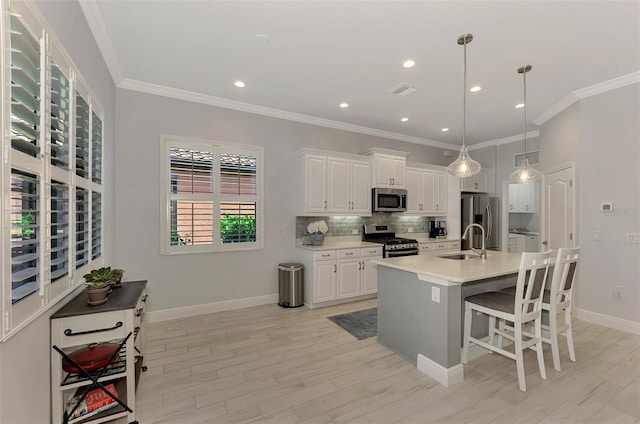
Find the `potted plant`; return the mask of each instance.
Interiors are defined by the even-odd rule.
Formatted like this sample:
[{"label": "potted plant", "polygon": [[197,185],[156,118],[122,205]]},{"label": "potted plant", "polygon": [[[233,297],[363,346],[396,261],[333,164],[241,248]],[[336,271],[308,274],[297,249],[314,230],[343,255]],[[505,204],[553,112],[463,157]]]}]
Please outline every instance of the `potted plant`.
[{"label": "potted plant", "polygon": [[307,230],[310,235],[310,240],[312,245],[319,246],[324,242],[325,233],[328,231],[328,227],[324,220],[319,220],[321,221],[316,221],[312,222],[307,226]]},{"label": "potted plant", "polygon": [[84,275],[86,291],[88,296],[88,303],[91,305],[99,305],[105,303],[107,300],[107,296],[110,289],[112,278],[112,271],[110,267],[102,267],[91,271],[90,273]]},{"label": "potted plant", "polygon": [[122,286],[123,285],[122,280],[124,272],[124,270],[122,269],[115,268],[111,270],[111,283],[110,283],[113,288],[118,288]]}]

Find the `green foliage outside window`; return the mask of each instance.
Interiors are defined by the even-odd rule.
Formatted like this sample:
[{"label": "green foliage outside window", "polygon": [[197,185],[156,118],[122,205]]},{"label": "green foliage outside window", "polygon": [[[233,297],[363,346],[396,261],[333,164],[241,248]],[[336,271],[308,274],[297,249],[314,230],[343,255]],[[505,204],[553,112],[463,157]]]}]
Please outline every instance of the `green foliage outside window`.
[{"label": "green foliage outside window", "polygon": [[31,226],[35,223],[35,218],[33,214],[29,213],[22,215],[19,222],[13,222],[12,225],[16,227],[21,227],[21,237],[26,240],[31,238],[35,231]]},{"label": "green foliage outside window", "polygon": [[255,216],[246,215],[232,216],[228,214],[224,214],[224,217],[221,221],[221,239],[223,243],[246,242],[256,242],[256,220]]}]

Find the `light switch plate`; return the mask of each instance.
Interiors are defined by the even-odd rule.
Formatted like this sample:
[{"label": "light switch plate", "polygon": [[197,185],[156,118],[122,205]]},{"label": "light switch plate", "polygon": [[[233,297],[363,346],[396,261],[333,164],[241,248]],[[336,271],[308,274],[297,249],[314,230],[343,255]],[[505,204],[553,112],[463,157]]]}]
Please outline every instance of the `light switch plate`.
[{"label": "light switch plate", "polygon": [[596,241],[600,241],[601,239],[601,231],[599,230],[593,230],[593,240]]}]

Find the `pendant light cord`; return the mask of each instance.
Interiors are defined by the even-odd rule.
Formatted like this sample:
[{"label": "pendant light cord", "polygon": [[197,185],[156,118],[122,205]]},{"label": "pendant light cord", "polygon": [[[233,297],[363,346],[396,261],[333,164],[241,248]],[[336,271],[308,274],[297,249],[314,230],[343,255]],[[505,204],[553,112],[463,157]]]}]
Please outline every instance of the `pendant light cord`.
[{"label": "pendant light cord", "polygon": [[462,142],[462,146],[465,147],[466,120],[466,112],[467,92],[467,88],[466,90],[467,84],[467,37],[465,34],[464,39],[464,72],[463,107],[463,125]]},{"label": "pendant light cord", "polygon": [[523,159],[527,159],[527,134],[526,130],[527,114],[526,112],[527,108],[526,82],[526,77],[527,71],[525,66],[525,69],[523,73],[523,84],[524,88],[523,90],[524,94],[523,98],[524,104],[524,108],[523,106],[524,112],[523,130],[524,138],[524,150]]}]

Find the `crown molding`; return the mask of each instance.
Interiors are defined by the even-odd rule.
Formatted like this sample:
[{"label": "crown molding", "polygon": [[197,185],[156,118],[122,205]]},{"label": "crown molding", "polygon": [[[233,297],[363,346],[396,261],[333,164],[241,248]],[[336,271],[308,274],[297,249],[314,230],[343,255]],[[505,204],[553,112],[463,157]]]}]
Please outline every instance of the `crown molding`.
[{"label": "crown molding", "polygon": [[564,98],[538,117],[532,121],[538,127],[579,100],[595,95],[636,83],[640,83],[640,71],[629,74],[588,87],[574,91]]},{"label": "crown molding", "polygon": [[102,55],[113,80],[116,86],[125,79],[114,48],[112,44],[98,8],[97,0],[84,0],[78,2],[81,8],[100,51]]},{"label": "crown molding", "polygon": [[[499,139],[491,140],[467,146],[469,151],[477,150],[489,147],[502,145],[520,141],[524,140],[524,136],[521,134],[511,136]],[[528,139],[535,138],[539,136],[539,130],[535,130],[526,133]]]},{"label": "crown molding", "polygon": [[445,149],[457,149],[458,146],[437,141],[380,130],[312,116],[251,104],[203,94],[130,79],[125,79],[118,84],[118,88],[182,100],[250,113],[335,129],[412,143]]}]

